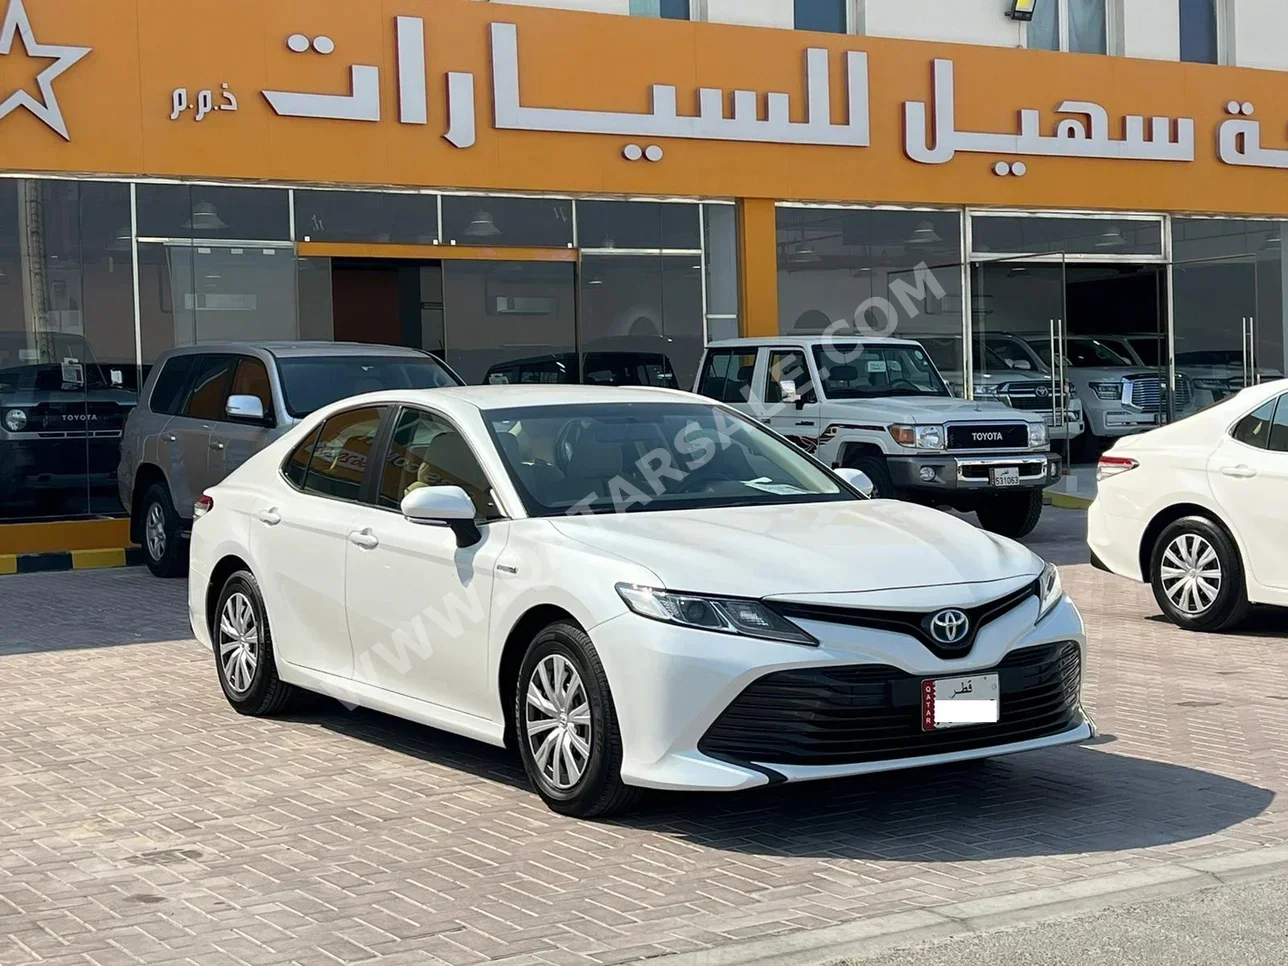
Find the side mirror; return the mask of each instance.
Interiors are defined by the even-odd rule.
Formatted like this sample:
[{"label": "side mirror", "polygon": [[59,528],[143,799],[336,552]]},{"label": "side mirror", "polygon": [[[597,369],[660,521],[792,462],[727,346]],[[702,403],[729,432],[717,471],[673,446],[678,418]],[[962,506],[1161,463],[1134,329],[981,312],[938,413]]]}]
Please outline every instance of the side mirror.
[{"label": "side mirror", "polygon": [[783,402],[793,404],[798,403],[800,399],[796,386],[795,380],[779,380],[780,395]]},{"label": "side mirror", "polygon": [[1021,360],[1014,360],[1010,361],[1009,365],[1016,370],[1031,371],[1032,367],[1031,363],[1027,360]]},{"label": "side mirror", "polygon": [[457,546],[462,548],[472,546],[480,541],[482,536],[475,522],[476,510],[473,502],[464,489],[458,486],[430,486],[416,488],[403,497],[400,507],[405,518],[411,522],[425,525],[446,524],[456,533]]},{"label": "side mirror", "polygon": [[265,411],[263,402],[259,397],[251,395],[233,395],[228,398],[226,406],[226,413],[229,418],[240,421],[261,422],[265,419]]},{"label": "side mirror", "polygon": [[867,498],[874,498],[875,486],[867,474],[860,470],[847,467],[835,469],[836,475]]}]

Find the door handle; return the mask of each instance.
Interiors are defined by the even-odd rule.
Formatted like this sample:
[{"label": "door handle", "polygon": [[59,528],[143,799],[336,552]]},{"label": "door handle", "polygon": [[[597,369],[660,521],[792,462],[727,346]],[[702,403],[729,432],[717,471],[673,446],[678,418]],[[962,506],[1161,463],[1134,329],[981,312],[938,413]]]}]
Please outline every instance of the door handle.
[{"label": "door handle", "polygon": [[350,532],[349,537],[350,542],[361,548],[371,550],[379,547],[379,540],[369,528],[359,531]]},{"label": "door handle", "polygon": [[261,522],[269,526],[277,526],[281,521],[282,517],[276,508],[260,511],[258,517]]},{"label": "door handle", "polygon": [[226,444],[222,441],[211,441],[209,446],[213,449],[218,451],[222,451],[226,448]]},{"label": "door handle", "polygon": [[1221,473],[1228,477],[1240,479],[1248,479],[1257,476],[1256,470],[1243,464],[1232,466],[1226,466],[1221,468]]}]

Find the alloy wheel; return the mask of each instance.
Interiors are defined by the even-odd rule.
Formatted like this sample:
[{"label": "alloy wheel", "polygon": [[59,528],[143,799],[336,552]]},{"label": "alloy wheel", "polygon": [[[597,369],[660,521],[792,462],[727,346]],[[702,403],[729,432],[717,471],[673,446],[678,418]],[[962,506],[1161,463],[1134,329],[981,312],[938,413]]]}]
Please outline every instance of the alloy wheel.
[{"label": "alloy wheel", "polygon": [[548,655],[538,663],[529,680],[526,695],[527,739],[533,759],[544,780],[555,789],[566,792],[581,780],[590,760],[593,739],[590,706],[585,688],[577,669],[567,657],[558,653]]},{"label": "alloy wheel", "polygon": [[1197,533],[1181,533],[1169,544],[1162,557],[1159,575],[1165,595],[1180,612],[1192,616],[1202,614],[1212,607],[1220,594],[1223,576],[1220,560],[1216,551],[1206,538]]},{"label": "alloy wheel", "polygon": [[153,561],[160,561],[165,555],[167,540],[165,524],[165,515],[163,509],[159,503],[154,502],[149,507],[146,515],[145,526],[145,539],[148,552]]},{"label": "alloy wheel", "polygon": [[260,642],[260,631],[250,599],[245,593],[237,592],[227,598],[220,616],[218,639],[219,658],[227,684],[236,694],[243,694],[250,689],[258,662]]}]

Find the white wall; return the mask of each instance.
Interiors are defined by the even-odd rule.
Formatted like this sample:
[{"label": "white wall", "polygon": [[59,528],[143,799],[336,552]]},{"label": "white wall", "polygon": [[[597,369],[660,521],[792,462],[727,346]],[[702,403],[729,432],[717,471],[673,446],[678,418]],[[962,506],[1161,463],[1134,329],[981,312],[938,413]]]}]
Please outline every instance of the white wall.
[{"label": "white wall", "polygon": [[1177,0],[1119,0],[1117,12],[1121,17],[1121,34],[1124,54],[1129,57],[1168,60],[1178,60],[1180,55],[1179,6]]},{"label": "white wall", "polygon": [[712,22],[719,22],[785,28],[791,30],[794,26],[794,3],[790,0],[707,0],[707,19]]},{"label": "white wall", "polygon": [[1283,0],[1236,0],[1226,15],[1227,43],[1230,49],[1231,61],[1240,66],[1273,69],[1288,69],[1288,44],[1284,43],[1288,35],[1288,4]]},{"label": "white wall", "polygon": [[1021,45],[1021,26],[1004,15],[1010,7],[1009,0],[865,0],[866,23],[862,32],[872,36],[894,37],[1015,47]]},{"label": "white wall", "polygon": [[595,12],[620,14],[624,15],[629,13],[629,0],[492,0],[492,2],[532,6],[539,6]]}]

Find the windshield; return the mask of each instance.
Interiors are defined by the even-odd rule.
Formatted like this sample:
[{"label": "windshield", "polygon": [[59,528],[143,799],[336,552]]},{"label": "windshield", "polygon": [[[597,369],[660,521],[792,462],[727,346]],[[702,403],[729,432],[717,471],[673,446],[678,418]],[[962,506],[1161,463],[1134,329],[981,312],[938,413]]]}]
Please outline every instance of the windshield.
[{"label": "windshield", "polygon": [[1143,363],[1148,366],[1159,366],[1163,364],[1161,355],[1162,349],[1162,337],[1140,337],[1127,339],[1128,346]]},{"label": "windshield", "polygon": [[491,434],[530,515],[546,516],[825,502],[859,499],[813,459],[738,414],[714,405],[679,403],[610,403],[537,407],[491,411],[485,414]]},{"label": "windshield", "polygon": [[293,417],[300,418],[341,399],[370,392],[400,389],[427,389],[461,385],[442,364],[432,357],[322,356],[310,358],[283,358],[278,361],[286,409]]},{"label": "windshield", "polygon": [[837,343],[825,346],[815,346],[814,351],[825,397],[834,400],[880,398],[902,396],[952,396],[924,349],[917,345],[869,345]]},{"label": "windshield", "polygon": [[[1089,339],[1070,339],[1066,345],[1066,360],[1069,367],[1076,368],[1115,367],[1131,367],[1132,363],[1101,342]],[[1050,345],[1048,341],[1036,340],[1029,343],[1042,359],[1044,364],[1049,368],[1051,361]]]},{"label": "windshield", "polygon": [[80,337],[49,333],[28,336],[24,334],[0,334],[0,391],[79,392],[110,387],[105,375],[95,361],[85,340]]},{"label": "windshield", "polygon": [[[1046,362],[1049,358],[1049,351],[1046,358],[1040,359],[1034,354],[1026,343],[1018,339],[1003,337],[1001,338],[987,338],[986,344],[988,351],[1001,360],[1003,367],[1017,370],[1041,373],[1046,371]],[[993,364],[991,355],[989,365]]]}]

